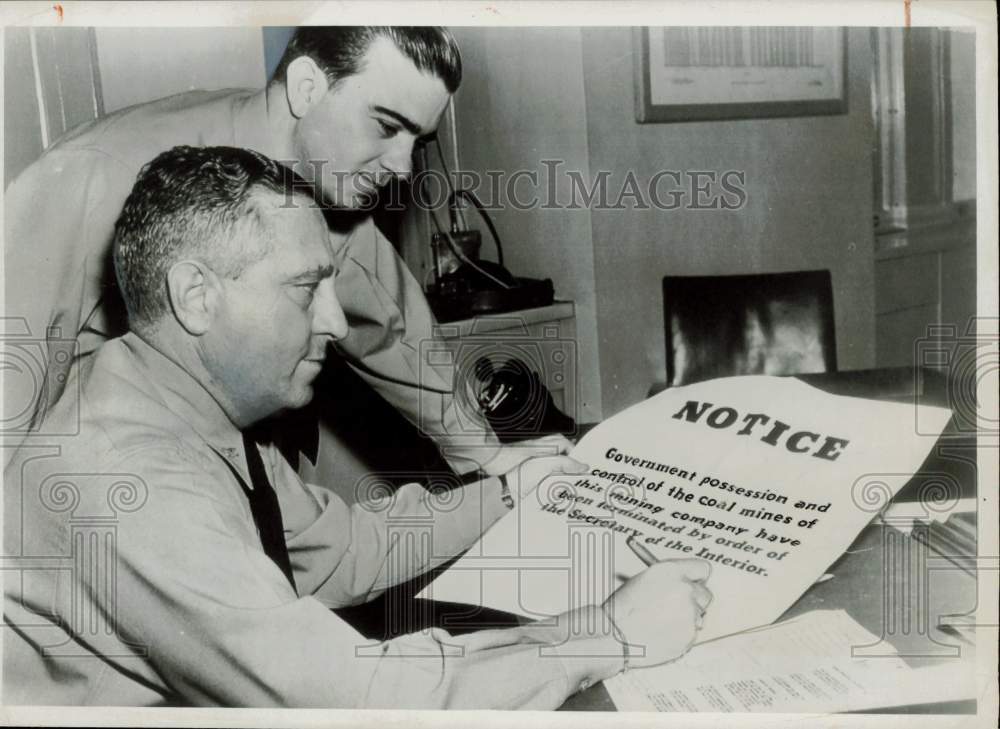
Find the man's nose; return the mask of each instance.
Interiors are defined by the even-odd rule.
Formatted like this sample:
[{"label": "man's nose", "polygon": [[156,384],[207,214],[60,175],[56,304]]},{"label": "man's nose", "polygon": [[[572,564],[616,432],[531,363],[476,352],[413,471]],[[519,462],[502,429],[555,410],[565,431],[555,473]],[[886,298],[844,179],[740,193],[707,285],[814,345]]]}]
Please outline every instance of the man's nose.
[{"label": "man's nose", "polygon": [[402,178],[407,178],[412,174],[414,140],[401,138],[397,143],[380,158],[381,166],[395,177]]},{"label": "man's nose", "polygon": [[320,283],[314,303],[313,329],[315,334],[329,336],[335,340],[340,340],[347,336],[349,329],[345,313],[336,294],[332,276]]}]

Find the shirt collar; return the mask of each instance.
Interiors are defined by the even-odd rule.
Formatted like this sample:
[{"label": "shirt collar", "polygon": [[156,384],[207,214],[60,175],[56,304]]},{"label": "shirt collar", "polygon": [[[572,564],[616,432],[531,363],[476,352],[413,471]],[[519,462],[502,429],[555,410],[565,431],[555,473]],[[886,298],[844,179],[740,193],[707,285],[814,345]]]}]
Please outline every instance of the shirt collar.
[{"label": "shirt collar", "polygon": [[246,483],[250,483],[244,450],[242,433],[232,422],[219,404],[203,385],[178,364],[131,331],[122,337],[122,343],[145,372],[160,398],[171,412],[181,419],[207,444],[228,462],[237,468]]}]

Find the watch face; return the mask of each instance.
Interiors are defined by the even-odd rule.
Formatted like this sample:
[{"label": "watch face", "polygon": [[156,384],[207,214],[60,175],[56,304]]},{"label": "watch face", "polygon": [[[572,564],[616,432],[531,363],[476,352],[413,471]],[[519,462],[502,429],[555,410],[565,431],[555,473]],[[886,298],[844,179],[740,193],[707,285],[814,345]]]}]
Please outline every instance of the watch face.
[{"label": "watch face", "polygon": [[506,506],[510,509],[514,508],[515,503],[511,493],[507,478],[505,474],[502,474],[498,477],[501,484],[501,499]]}]

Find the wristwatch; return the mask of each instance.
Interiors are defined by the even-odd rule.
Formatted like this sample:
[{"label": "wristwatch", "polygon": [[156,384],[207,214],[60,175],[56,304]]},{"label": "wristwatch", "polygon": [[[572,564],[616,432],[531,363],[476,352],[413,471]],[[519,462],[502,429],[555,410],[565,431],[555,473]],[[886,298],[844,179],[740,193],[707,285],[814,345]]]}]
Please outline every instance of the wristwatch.
[{"label": "wristwatch", "polygon": [[503,502],[509,509],[514,509],[515,503],[508,483],[506,474],[501,474],[498,476],[501,486],[501,498]]}]

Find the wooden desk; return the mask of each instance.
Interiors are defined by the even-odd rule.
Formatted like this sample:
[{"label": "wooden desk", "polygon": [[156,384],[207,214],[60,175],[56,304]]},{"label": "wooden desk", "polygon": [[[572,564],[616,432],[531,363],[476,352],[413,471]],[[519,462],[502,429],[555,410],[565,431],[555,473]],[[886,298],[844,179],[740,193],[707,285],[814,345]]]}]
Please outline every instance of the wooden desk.
[{"label": "wooden desk", "polygon": [[[828,571],[835,577],[811,587],[780,619],[791,618],[814,609],[844,609],[865,628],[897,649],[905,661],[916,667],[942,661],[952,661],[966,670],[969,647],[937,627],[942,616],[967,614],[975,610],[977,602],[977,581],[928,550],[925,546],[876,518]],[[800,376],[802,380],[831,393],[888,400],[948,406],[948,383],[938,373],[907,368],[882,369]],[[917,475],[899,493],[895,500],[916,501],[942,473],[959,487],[958,496],[976,495],[976,464],[975,433],[964,432],[958,419],[953,417]],[[569,698],[561,710],[586,711],[615,711],[615,706],[601,683]],[[890,708],[877,713],[975,713],[975,700]]]}]

